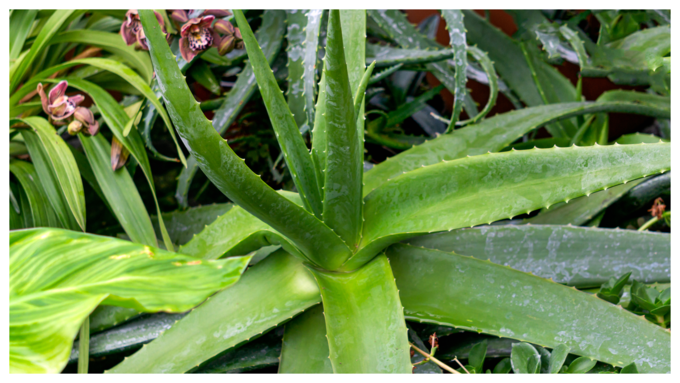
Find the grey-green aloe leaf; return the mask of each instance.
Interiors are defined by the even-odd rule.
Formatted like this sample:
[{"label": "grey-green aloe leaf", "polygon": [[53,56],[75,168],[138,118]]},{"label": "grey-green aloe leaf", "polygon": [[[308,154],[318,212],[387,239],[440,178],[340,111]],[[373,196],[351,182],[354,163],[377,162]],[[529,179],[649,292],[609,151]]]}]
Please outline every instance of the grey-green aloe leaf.
[{"label": "grey-green aloe leaf", "polygon": [[467,68],[467,45],[466,40],[465,27],[463,22],[464,16],[461,10],[442,10],[442,15],[446,21],[453,53],[453,58],[455,70],[455,87],[453,112],[447,133],[452,131],[458,120],[463,107],[463,101],[467,92],[466,88],[467,78],[466,72]]},{"label": "grey-green aloe leaf", "polygon": [[121,240],[59,229],[33,229],[10,232],[10,371],[14,373],[43,372],[58,373],[68,361],[72,342],[82,322],[100,302],[130,307],[144,311],[185,311],[195,306],[211,294],[236,282],[247,265],[251,257],[243,257],[209,262]]},{"label": "grey-green aloe leaf", "polygon": [[[398,285],[406,319],[436,323],[524,341],[552,348],[564,343],[575,354],[590,357],[617,366],[624,366],[635,361],[641,372],[665,373],[670,371],[670,332],[617,306],[586,293],[500,265],[461,255],[399,244],[389,247],[387,254]],[[593,327],[601,330],[593,332]]]},{"label": "grey-green aloe leaf", "polygon": [[285,325],[279,368],[278,373],[333,373],[326,330],[324,309],[322,305],[317,305],[294,318]]},{"label": "grey-green aloe leaf", "polygon": [[460,229],[449,232],[432,234],[410,239],[404,242],[413,246],[422,247],[472,256],[476,258],[486,260],[561,283],[580,288],[597,287],[613,278],[631,270],[633,279],[646,283],[663,282],[670,282],[670,235],[665,233],[649,232],[640,232],[633,230],[605,229],[554,225],[503,225]]}]

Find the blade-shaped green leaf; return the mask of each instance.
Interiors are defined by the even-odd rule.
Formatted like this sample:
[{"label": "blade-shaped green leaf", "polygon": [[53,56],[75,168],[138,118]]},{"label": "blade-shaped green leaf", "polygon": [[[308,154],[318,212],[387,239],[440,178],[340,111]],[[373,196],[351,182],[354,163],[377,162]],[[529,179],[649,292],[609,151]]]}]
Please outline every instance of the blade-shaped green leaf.
[{"label": "blade-shaped green leaf", "polygon": [[302,62],[303,68],[303,87],[304,109],[306,116],[306,123],[311,127],[315,120],[315,104],[317,89],[317,64],[320,29],[323,15],[323,11],[319,9],[313,9],[307,11],[306,15],[307,19],[305,30],[305,42]]},{"label": "blade-shaped green leaf", "polygon": [[661,373],[670,371],[670,332],[640,317],[591,295],[503,266],[465,256],[399,244],[389,248],[387,252],[397,283],[407,319],[441,324],[529,342],[552,348],[564,343],[575,354],[594,358],[616,366],[624,366],[635,360],[641,371]]},{"label": "blade-shaped green leaf", "polygon": [[324,172],[323,220],[353,249],[359,241],[362,222],[362,202],[363,150],[356,127],[356,117],[354,113],[354,103],[343,46],[343,37],[339,10],[330,10],[329,15],[326,54],[324,61],[326,102],[325,114],[326,130],[326,164]]},{"label": "blade-shaped green leaf", "polygon": [[366,65],[375,61],[377,67],[382,67],[391,66],[399,64],[409,65],[430,63],[450,59],[453,54],[451,49],[430,50],[422,49],[408,49],[398,48],[387,45],[383,45],[368,43],[366,45]]},{"label": "blade-shaped green leaf", "polygon": [[458,121],[463,105],[463,101],[467,92],[466,88],[467,78],[466,72],[467,68],[467,45],[466,40],[465,27],[463,22],[464,16],[461,10],[452,10],[450,9],[441,11],[446,23],[450,38],[450,42],[453,52],[453,59],[455,70],[455,85],[453,112],[447,132],[453,131],[455,125]]},{"label": "blade-shaped green leaf", "polygon": [[248,23],[242,13],[237,10],[235,16],[244,40],[260,91],[283,154],[296,186],[299,191],[306,208],[317,217],[321,217],[322,207],[322,199],[316,178],[316,174],[310,154],[294,119],[265,56],[258,44]]},{"label": "blade-shaped green leaf", "polygon": [[433,165],[404,174],[386,183],[365,198],[365,223],[361,251],[342,267],[350,270],[391,242],[413,234],[448,230],[487,223],[521,214],[615,185],[670,169],[670,144],[631,145],[539,149],[482,155]]},{"label": "blade-shaped green leaf", "polygon": [[234,349],[228,351],[194,369],[191,373],[242,373],[262,368],[279,364],[279,358],[281,354],[282,343],[281,339],[282,329],[277,329],[270,331],[256,339]]},{"label": "blade-shaped green leaf", "polygon": [[473,117],[468,120],[460,122],[465,124],[476,123],[487,115],[495,105],[499,89],[499,81],[493,64],[486,53],[480,49],[474,46],[467,48],[468,53],[480,64],[486,76],[489,87],[489,98],[483,110]]},{"label": "blade-shaped green leaf", "polygon": [[126,168],[113,171],[111,164],[111,146],[101,134],[91,137],[80,135],[79,138],[98,183],[113,212],[121,225],[132,241],[149,246],[158,247],[158,245],[153,226],[140,195]]},{"label": "blade-shaped green leaf", "polygon": [[[178,131],[203,171],[218,189],[243,208],[287,237],[311,260],[332,269],[338,265],[326,264],[325,260],[337,254],[348,254],[349,250],[342,240],[325,225],[308,212],[276,193],[255,174],[246,165],[220,136],[206,118],[188,88],[175,62],[171,57],[170,50],[160,31],[155,18],[152,12],[140,11],[141,19],[145,29],[156,74],[163,91],[163,96]],[[300,136],[296,127],[294,133]]]},{"label": "blade-shaped green leaf", "polygon": [[[184,245],[191,240],[193,236],[201,232],[206,226],[211,224],[218,218],[228,212],[234,205],[230,203],[222,203],[220,204],[215,204],[193,207],[186,210],[181,210],[165,213],[162,215],[169,234],[172,239],[174,244],[178,246]],[[152,215],[151,219],[155,228],[157,225],[157,217]]]},{"label": "blade-shaped green leaf", "polygon": [[561,283],[580,288],[597,287],[611,279],[631,270],[633,279],[646,283],[663,282],[670,282],[670,235],[664,233],[551,225],[504,225],[462,229],[418,237],[403,241],[413,246],[422,247],[472,256],[498,264],[503,265]]},{"label": "blade-shaped green leaf", "polygon": [[207,262],[125,241],[59,229],[36,229],[10,232],[10,370],[15,373],[40,372],[59,372],[67,363],[73,339],[84,318],[102,301],[145,311],[186,311],[216,291],[236,282],[247,265],[250,257],[231,258],[227,260]]},{"label": "blade-shaped green leaf", "polygon": [[32,27],[38,11],[34,9],[30,10],[26,10],[14,9],[10,17],[10,61],[13,61],[17,59],[21,53],[26,39]]},{"label": "blade-shaped green leaf", "polygon": [[[286,92],[288,105],[298,127],[302,129],[306,122],[304,91],[304,64],[306,32],[307,19],[306,10],[300,9],[292,9],[286,11],[287,17],[287,33],[286,37],[287,41],[288,75],[288,88]],[[313,61],[316,62],[316,56]]]},{"label": "blade-shaped green leaf", "polygon": [[330,357],[323,306],[318,304],[286,323],[278,373],[309,373],[326,374],[333,373]]},{"label": "blade-shaped green leaf", "polygon": [[313,278],[299,260],[283,251],[279,251],[271,255],[245,272],[239,283],[227,290],[213,296],[152,342],[107,372],[118,373],[175,373],[186,372],[203,362],[289,319],[300,312],[320,302],[319,290]]},{"label": "blade-shaped green leaf", "polygon": [[42,183],[33,164],[24,161],[16,160],[10,160],[9,168],[11,173],[16,177],[27,197],[30,208],[30,212],[32,219],[32,226],[37,227],[62,227],[51,205],[43,188]]},{"label": "blade-shaped green leaf", "polygon": [[193,79],[201,85],[212,93],[218,96],[222,93],[220,84],[214,73],[213,73],[208,65],[202,60],[197,60],[188,70]]},{"label": "blade-shaped green leaf", "polygon": [[[357,93],[360,82],[365,72],[366,65],[365,61],[366,31],[366,10],[360,9],[343,9],[339,11],[342,29],[342,36],[344,51],[351,91],[353,95]],[[361,141],[361,158],[363,162],[364,109],[362,101],[360,113],[356,115],[356,127]]]},{"label": "blade-shaped green leaf", "polygon": [[31,130],[22,132],[35,166],[42,185],[45,189],[47,196],[58,218],[65,228],[85,231],[86,226],[85,217],[85,201],[83,187],[77,165],[67,145],[48,121],[40,117],[29,117],[16,121],[21,121],[30,126]]},{"label": "blade-shaped green leaf", "polygon": [[541,358],[535,347],[527,343],[518,343],[512,345],[511,361],[513,372],[516,374],[534,374],[539,372],[541,365]]},{"label": "blade-shaped green leaf", "polygon": [[320,288],[327,332],[331,364],[335,373],[351,372],[356,373],[410,373],[412,368],[410,360],[408,338],[401,305],[389,262],[385,256],[381,255],[353,273],[332,273],[310,268]]}]

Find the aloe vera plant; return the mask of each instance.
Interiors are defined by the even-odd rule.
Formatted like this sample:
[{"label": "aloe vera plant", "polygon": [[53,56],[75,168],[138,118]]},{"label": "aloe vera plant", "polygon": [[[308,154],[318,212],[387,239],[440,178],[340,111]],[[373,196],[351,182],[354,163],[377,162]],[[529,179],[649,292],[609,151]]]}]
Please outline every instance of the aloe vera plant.
[{"label": "aloe vera plant", "polygon": [[[606,364],[632,372],[670,372],[670,330],[647,319],[669,316],[670,289],[660,292],[644,284],[670,282],[670,236],[665,233],[577,226],[600,222],[611,203],[647,204],[665,179],[670,189],[670,142],[635,138],[609,145],[607,141],[608,112],[634,113],[664,120],[671,118],[668,95],[613,90],[594,101],[583,101],[570,87],[545,91],[544,80],[559,75],[527,45],[511,41],[512,59],[522,59],[532,83],[523,83],[493,63],[495,49],[466,45],[487,28],[483,19],[463,11],[443,10],[453,47],[440,49],[395,11],[329,10],[267,11],[256,35],[243,11],[233,10],[233,21],[243,42],[248,64],[211,122],[187,84],[185,71],[198,80],[210,60],[225,62],[229,56],[209,57],[211,51],[191,52],[191,66],[181,60],[179,48],[168,43],[166,25],[154,10],[139,10],[138,19],[155,78],[144,81],[131,69],[107,59],[84,58],[42,70],[31,85],[73,65],[88,65],[118,74],[143,95],[148,131],[159,114],[167,128],[176,130],[189,154],[177,192],[186,202],[188,187],[198,168],[231,202],[149,217],[135,188],[127,169],[111,170],[106,160],[111,146],[103,136],[79,136],[86,157],[56,138],[51,121],[33,115],[10,121],[24,139],[33,164],[13,158],[9,167],[20,185],[10,190],[21,209],[28,205],[31,215],[10,216],[17,228],[49,226],[10,232],[10,366],[13,372],[58,372],[69,362],[142,348],[110,368],[108,373],[240,372],[277,364],[279,373],[362,373],[483,372],[487,356],[506,357],[491,368],[496,372],[586,372]],[[295,190],[274,190],[246,165],[220,134],[254,93],[256,83]],[[401,69],[403,65],[422,65],[444,83],[418,96],[404,94],[401,105],[378,119],[364,122],[368,85],[388,78],[372,72],[379,66]],[[131,153],[154,189],[144,139],[134,127],[138,111],[127,112],[96,84],[69,77],[69,85],[89,93],[116,139]],[[131,241],[76,232],[85,230],[82,175],[93,180],[106,202],[120,208],[115,215]],[[445,87],[454,91],[453,113],[445,128],[428,141],[389,130],[424,108]],[[420,334],[408,327],[416,322],[444,329],[483,333],[489,339],[453,349],[439,349],[433,336],[429,357]],[[491,90],[487,106],[475,114],[465,89],[467,79],[482,73]],[[367,171],[364,165],[365,141],[404,150]],[[287,18],[288,93],[284,93],[272,65],[281,45]],[[515,93],[528,107],[488,117],[499,92]],[[555,145],[515,148],[516,141],[543,126],[550,127]],[[625,282],[615,282],[631,269],[634,311],[617,306]],[[400,47],[366,44],[366,28],[391,40]],[[440,362],[445,354],[469,361],[456,370]],[[13,105],[28,94],[19,87]],[[604,285],[598,295],[580,291]],[[139,312],[168,312],[140,317]],[[47,181],[34,185],[34,174]],[[575,41],[567,29],[564,40]],[[51,202],[40,210],[40,199]],[[529,213],[525,221],[512,220]],[[71,347],[80,327],[80,339]]]}]

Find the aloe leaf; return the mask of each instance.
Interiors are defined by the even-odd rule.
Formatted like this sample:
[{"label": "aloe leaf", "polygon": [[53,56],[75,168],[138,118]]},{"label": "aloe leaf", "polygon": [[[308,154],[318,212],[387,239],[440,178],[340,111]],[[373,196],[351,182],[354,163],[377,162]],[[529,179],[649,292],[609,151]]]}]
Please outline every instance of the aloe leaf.
[{"label": "aloe leaf", "polygon": [[32,219],[32,226],[37,227],[62,227],[47,197],[37,172],[33,164],[23,161],[11,159],[9,166],[10,172],[16,177],[27,197]]},{"label": "aloe leaf", "polygon": [[329,15],[326,55],[324,60],[326,103],[325,109],[327,157],[324,172],[323,220],[352,248],[358,243],[362,222],[362,202],[363,147],[356,126],[356,117],[354,113],[354,103],[345,58],[341,25],[340,11],[330,10]]},{"label": "aloe leaf", "polygon": [[[96,85],[84,80],[73,78],[68,78],[69,86],[76,88],[86,93],[91,97],[98,109],[107,125],[117,139],[130,153],[140,166],[150,187],[158,215],[161,212],[156,195],[154,182],[148,158],[141,138],[136,130],[132,130],[128,136],[123,136],[123,130],[125,125],[129,118],[123,109],[108,92]],[[162,220],[159,220],[161,235],[166,249],[173,251],[173,246],[164,224]],[[44,80],[47,82],[58,83],[61,79],[56,79]]]},{"label": "aloe leaf", "polygon": [[10,61],[15,61],[21,53],[26,39],[32,27],[37,14],[38,14],[38,10],[21,10],[17,9],[12,11],[10,18]]},{"label": "aloe leaf", "polygon": [[404,64],[397,64],[386,69],[373,75],[369,80],[368,84],[370,85],[376,83],[385,79],[392,74],[396,72],[402,68]]},{"label": "aloe leaf", "polygon": [[114,214],[125,231],[133,242],[158,248],[158,245],[153,226],[140,195],[126,168],[113,171],[110,164],[111,160],[111,146],[101,134],[90,138],[80,134],[79,138],[98,183]]},{"label": "aloe leaf", "polygon": [[304,109],[306,117],[306,121],[308,125],[312,125],[315,120],[315,110],[314,105],[316,98],[317,88],[317,77],[316,72],[317,54],[319,43],[319,37],[323,12],[322,10],[317,9],[315,10],[308,10],[306,14],[307,20],[305,31],[305,39],[302,63],[303,67],[303,87]]},{"label": "aloe leaf", "polygon": [[333,273],[310,268],[320,288],[324,310],[331,364],[335,373],[351,372],[356,373],[410,373],[412,368],[409,353],[410,349],[401,305],[389,262],[382,254],[353,273]]},{"label": "aloe leaf", "polygon": [[282,346],[281,337],[282,329],[277,329],[268,332],[264,335],[241,346],[230,350],[214,358],[191,371],[191,373],[243,373],[262,368],[279,364],[279,358]]},{"label": "aloe leaf", "polygon": [[525,219],[523,223],[539,225],[549,224],[572,225],[582,225],[595,217],[637,185],[647,180],[636,180],[627,183],[619,185],[588,195],[580,197],[568,203],[561,203],[550,208],[542,211],[536,216],[531,218]]},{"label": "aloe leaf", "polygon": [[[417,248],[400,244],[389,248],[387,252],[397,283],[407,319],[441,324],[529,342],[552,348],[564,343],[574,354],[591,357],[616,366],[624,366],[635,360],[641,371],[661,373],[670,371],[670,332],[629,312],[591,295],[503,266],[457,254]],[[602,329],[595,334],[590,330],[595,327]]]},{"label": "aloe leaf", "polygon": [[455,70],[455,86],[453,112],[447,133],[451,132],[458,121],[463,105],[463,101],[467,92],[465,85],[467,82],[466,70],[467,66],[467,48],[465,31],[465,27],[463,22],[464,16],[461,10],[441,10],[442,14],[447,24],[447,28],[450,38],[450,43],[453,49],[453,58]]},{"label": "aloe leaf", "polygon": [[632,278],[645,283],[670,282],[670,235],[663,233],[550,225],[506,225],[461,229],[443,233],[432,234],[406,240],[409,245],[468,255],[535,275],[561,283],[580,288],[599,287],[610,279],[628,271],[632,271]]},{"label": "aloe leaf", "polygon": [[251,65],[257,78],[260,91],[286,162],[306,208],[312,212],[317,217],[321,217],[322,207],[322,196],[317,183],[315,170],[311,157],[289,108],[288,107],[266,58],[253,34],[247,21],[241,12],[235,10],[235,16],[242,33],[245,45],[249,55]]},{"label": "aloe leaf", "polygon": [[374,62],[367,67],[355,92],[354,101],[354,106],[355,116],[359,117],[363,114],[362,107],[364,104],[364,99],[367,87],[372,73],[375,66]]},{"label": "aloe leaf", "polygon": [[[230,203],[220,203],[193,207],[186,210],[179,210],[161,214],[170,237],[175,245],[180,246],[185,244],[191,240],[193,236],[201,232],[207,226],[213,223],[221,216],[227,213],[234,205]],[[155,228],[158,224],[157,215],[150,217]]]},{"label": "aloe leaf", "polygon": [[[288,61],[287,65],[288,69],[288,88],[286,94],[289,108],[296,122],[297,126],[301,129],[307,121],[305,111],[304,84],[305,80],[304,75],[305,41],[307,36],[306,31],[307,19],[306,10],[298,9],[286,10],[287,18],[287,53]],[[313,61],[316,62],[316,56]]]},{"label": "aloe leaf", "polygon": [[648,95],[637,92],[628,92],[618,94],[605,93],[611,99],[588,103],[567,103],[534,107],[500,114],[474,125],[470,125],[401,153],[375,166],[373,170],[364,176],[364,194],[367,194],[388,180],[408,171],[436,163],[484,153],[499,151],[529,131],[554,121],[579,115],[601,112],[615,112],[638,113],[649,115],[670,115],[669,98],[659,97],[650,98]]},{"label": "aloe leaf", "polygon": [[319,290],[313,278],[299,260],[283,251],[279,251],[272,254],[245,272],[239,283],[228,289],[213,296],[135,354],[108,371],[114,373],[175,373],[186,372],[203,362],[287,320],[306,309],[320,302]]},{"label": "aloe leaf", "polygon": [[[184,245],[180,247],[179,252],[185,254],[205,259],[217,259],[227,256],[247,254],[262,247],[275,244],[282,245],[285,250],[303,260],[307,260],[286,238],[266,224],[238,206],[235,206],[218,218]],[[293,193],[281,193],[288,199],[301,206],[301,201],[298,195]]]},{"label": "aloe leaf", "polygon": [[611,215],[613,219],[621,219],[625,216],[642,208],[659,196],[665,197],[670,195],[671,177],[671,172],[667,172],[662,175],[657,176],[644,181],[630,189],[615,202],[609,206],[611,206],[606,215]]},{"label": "aloe leaf", "polygon": [[133,46],[127,46],[122,39],[119,33],[112,33],[88,29],[86,30],[73,30],[65,31],[56,35],[50,40],[49,44],[66,43],[73,43],[84,44],[99,47],[124,59],[135,68],[147,83],[151,81],[153,70],[149,56],[143,52],[135,50]]},{"label": "aloe leaf", "polygon": [[[342,38],[351,91],[353,95],[357,93],[362,79],[365,73],[366,64],[365,59],[366,55],[365,51],[366,43],[366,10],[360,9],[343,9],[339,11],[342,28]],[[359,136],[362,140],[362,162],[363,160],[363,145],[364,123],[364,103],[362,102],[361,111],[356,116],[356,125]]]},{"label": "aloe leaf", "polygon": [[[214,128],[221,136],[232,123],[254,93],[257,87],[257,83],[251,65],[246,64],[243,70],[238,76],[237,80],[227,95],[223,103],[215,112],[212,122]],[[285,26],[285,11],[265,10],[261,26],[256,33],[256,38],[270,65],[272,64],[281,47]],[[194,157],[190,156],[187,161],[187,166],[181,170],[175,197],[177,198],[180,207],[184,208],[188,207],[188,196],[189,188],[194,177],[199,168],[198,163]]]},{"label": "aloe leaf", "polygon": [[412,49],[396,48],[391,46],[368,43],[366,45],[366,65],[375,61],[377,67],[393,66],[399,64],[407,65],[424,64],[450,59],[453,53],[451,49],[441,49],[437,50],[431,49]]},{"label": "aloe leaf", "polygon": [[[153,13],[149,11],[139,11],[150,47],[150,51],[159,84],[164,91],[163,96],[180,135],[203,171],[219,190],[240,206],[290,239],[310,260],[332,268],[338,266],[324,263],[326,258],[338,254],[348,254],[349,250],[339,237],[320,221],[303,209],[279,195],[254,174],[221,137],[206,118],[190,92],[171,54],[168,45],[157,26]],[[294,134],[300,135],[296,127]],[[306,227],[303,232],[298,227]],[[299,223],[294,227],[291,222]],[[244,36],[249,34],[243,30]]]},{"label": "aloe leaf", "polygon": [[48,198],[57,216],[64,227],[74,230],[80,230],[85,231],[86,226],[85,217],[85,203],[83,187],[77,165],[66,143],[57,134],[53,126],[46,120],[40,117],[29,117],[16,121],[21,121],[30,126],[31,130],[22,131],[22,135],[26,143],[37,172]]},{"label": "aloe leaf", "polygon": [[327,131],[325,114],[326,112],[326,80],[325,59],[323,66],[324,66],[319,84],[319,93],[315,109],[315,117],[312,135],[312,147],[311,152],[313,161],[317,175],[317,180],[320,190],[324,189],[326,163],[327,161]]},{"label": "aloe leaf", "polygon": [[212,93],[219,96],[222,93],[220,84],[215,75],[204,61],[198,59],[189,69],[189,73],[192,77],[196,81],[205,88]]},{"label": "aloe leaf", "polygon": [[472,124],[476,123],[485,117],[495,105],[499,89],[499,81],[493,64],[485,52],[474,46],[467,47],[467,51],[482,67],[486,76],[489,88],[489,97],[487,103],[481,111],[473,117],[465,121],[461,121],[461,124]]},{"label": "aloe leaf", "polygon": [[670,142],[670,140],[664,139],[654,135],[637,132],[636,133],[623,135],[613,142],[624,145],[631,144],[647,143]]},{"label": "aloe leaf", "polygon": [[49,18],[40,30],[31,47],[26,55],[17,65],[12,74],[10,82],[10,92],[14,91],[23,79],[29,67],[48,45],[50,40],[62,27],[67,20],[78,11],[72,10],[56,10]]},{"label": "aloe leaf", "polygon": [[[361,250],[343,268],[350,270],[388,244],[414,234],[448,230],[487,223],[524,213],[645,176],[669,170],[670,144],[636,145],[538,149],[481,155],[425,167],[399,176],[369,194],[365,199],[364,217],[365,221]],[[429,185],[424,190],[421,185]]]},{"label": "aloe leaf", "polygon": [[285,325],[279,368],[278,373],[311,373],[324,374],[333,373],[333,368],[331,364],[329,348],[324,317],[324,309],[322,305],[317,305],[294,318]]},{"label": "aloe leaf", "polygon": [[90,330],[91,334],[97,333],[127,321],[135,317],[141,313],[134,309],[124,307],[112,306],[98,306],[90,315]]},{"label": "aloe leaf", "polygon": [[15,372],[59,372],[68,361],[72,341],[82,322],[101,301],[145,311],[185,311],[196,305],[213,293],[237,281],[251,257],[233,258],[221,261],[207,262],[125,241],[59,229],[36,229],[10,232],[10,354],[10,371]]}]

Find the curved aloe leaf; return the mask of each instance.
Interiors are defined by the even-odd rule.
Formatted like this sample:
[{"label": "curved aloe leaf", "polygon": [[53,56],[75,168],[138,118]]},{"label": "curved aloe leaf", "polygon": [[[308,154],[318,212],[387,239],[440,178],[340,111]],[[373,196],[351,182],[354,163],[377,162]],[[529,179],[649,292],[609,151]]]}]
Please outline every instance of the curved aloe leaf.
[{"label": "curved aloe leaf", "polygon": [[10,232],[10,372],[59,372],[67,362],[73,339],[81,323],[101,301],[145,311],[185,311],[196,305],[213,293],[237,281],[251,257],[232,258],[227,260],[208,262],[120,240],[58,229],[36,229]]},{"label": "curved aloe leaf", "polygon": [[607,215],[611,214],[613,219],[622,218],[630,213],[635,212],[649,203],[659,196],[665,197],[670,195],[671,179],[671,171],[659,176],[654,177],[639,184],[632,188],[613,204]]},{"label": "curved aloe leaf", "polygon": [[[243,70],[238,76],[237,80],[229,92],[221,106],[216,110],[212,122],[213,126],[221,136],[233,122],[256,90],[257,84],[251,65],[246,64]],[[280,50],[285,27],[285,12],[274,10],[265,10],[261,25],[256,34],[256,38],[270,65]],[[180,207],[184,208],[188,207],[188,194],[190,185],[199,167],[195,158],[191,155],[187,161],[187,166],[181,170],[178,183],[176,195]]]},{"label": "curved aloe leaf", "polygon": [[272,71],[264,54],[260,48],[247,21],[241,12],[236,9],[235,17],[241,30],[252,68],[258,81],[258,85],[283,154],[296,186],[299,191],[305,206],[309,210],[317,217],[321,217],[322,207],[322,199],[316,178],[316,174],[311,157],[293,116],[279,87]]},{"label": "curved aloe leaf", "polygon": [[408,338],[401,305],[389,262],[383,254],[353,273],[336,273],[310,268],[320,288],[326,325],[331,364],[335,373],[411,373],[412,368],[410,360]]},{"label": "curved aloe leaf", "polygon": [[[305,28],[307,24],[307,19],[306,10],[298,9],[286,10],[287,18],[287,46],[288,88],[286,92],[288,106],[298,126],[301,130],[307,121],[305,112],[304,85],[305,80],[304,75],[305,40],[307,35]],[[314,63],[316,63],[316,56],[313,56]],[[312,48],[316,51],[316,45]]]},{"label": "curved aloe leaf", "polygon": [[442,14],[446,22],[450,38],[450,42],[453,52],[453,59],[455,70],[455,86],[453,112],[447,133],[451,132],[458,120],[463,107],[463,101],[466,95],[467,91],[465,86],[467,82],[466,69],[467,71],[467,48],[465,31],[465,27],[463,22],[464,16],[461,10],[441,10]]},{"label": "curved aloe leaf", "polygon": [[85,217],[85,201],[82,180],[76,162],[66,143],[57,134],[53,126],[46,119],[39,117],[28,117],[17,121],[21,121],[30,126],[31,130],[22,131],[22,134],[32,158],[42,184],[58,218],[65,228],[85,231],[86,226]]},{"label": "curved aloe leaf", "polygon": [[211,70],[209,66],[202,60],[197,60],[188,70],[193,79],[205,88],[215,95],[220,96],[222,92],[220,84],[215,75]]},{"label": "curved aloe leaf", "polygon": [[[207,226],[213,223],[221,216],[228,212],[234,205],[230,203],[223,203],[219,204],[215,204],[193,207],[186,210],[179,210],[161,214],[174,245],[180,246],[185,244],[191,240],[193,236],[199,233]],[[151,219],[155,228],[157,225],[157,216],[152,216]]]},{"label": "curved aloe leaf", "polygon": [[442,49],[438,50],[430,49],[410,49],[396,48],[392,46],[366,43],[366,64],[370,64],[375,61],[377,67],[393,66],[399,64],[407,65],[424,64],[450,59],[453,53],[451,49]]},{"label": "curved aloe leaf", "polygon": [[[28,162],[11,159],[9,166],[10,172],[15,175],[27,197],[30,208],[30,212],[32,219],[32,226],[37,227],[62,227],[45,193],[40,179],[34,165]],[[37,161],[36,157],[33,161]]]},{"label": "curved aloe leaf", "polygon": [[495,104],[499,89],[499,81],[493,64],[485,52],[475,46],[467,47],[467,51],[481,66],[486,76],[489,88],[489,97],[487,102],[483,109],[476,115],[470,119],[465,121],[461,121],[462,124],[476,123],[487,115],[491,110]]},{"label": "curved aloe leaf", "polygon": [[194,310],[151,343],[109,371],[113,373],[179,373],[188,371],[203,362],[291,318],[298,313],[320,302],[319,290],[313,278],[299,260],[281,250],[272,254],[245,272],[240,282],[228,290],[218,293]]},{"label": "curved aloe leaf", "polygon": [[117,325],[123,323],[136,316],[141,313],[136,310],[124,307],[110,306],[98,306],[90,315],[90,333],[96,333],[102,331]]},{"label": "curved aloe leaf", "polygon": [[313,373],[324,374],[333,373],[331,362],[324,318],[324,310],[322,305],[317,305],[287,322],[285,326],[278,373]]},{"label": "curved aloe leaf", "polygon": [[[670,371],[670,332],[646,320],[596,297],[507,267],[460,255],[399,244],[389,248],[387,252],[397,283],[407,319],[436,323],[529,342],[552,348],[564,343],[576,354],[591,357],[616,366],[624,366],[635,361],[641,371],[661,373]],[[600,328],[596,333],[592,328]]]},{"label": "curved aloe leaf", "polygon": [[487,223],[524,213],[645,176],[670,170],[670,144],[632,145],[539,149],[482,155],[433,165],[404,174],[385,184],[365,198],[365,228],[362,239],[362,249],[342,268],[350,270],[391,242],[416,234],[448,230]]},{"label": "curved aloe leaf", "polygon": [[463,229],[423,236],[404,241],[409,245],[468,255],[535,275],[561,283],[580,288],[599,287],[610,279],[631,271],[633,279],[644,283],[663,282],[670,282],[670,235],[663,233],[550,225],[505,225]]},{"label": "curved aloe leaf", "polygon": [[307,20],[305,30],[305,42],[302,62],[303,68],[303,87],[304,109],[306,116],[306,123],[311,126],[315,120],[315,103],[317,91],[317,67],[319,39],[321,24],[324,10],[316,9],[307,10],[306,16]]},{"label": "curved aloe leaf", "polygon": [[115,171],[111,168],[111,146],[101,134],[90,138],[80,134],[79,138],[97,181],[112,211],[125,231],[133,242],[155,247],[158,245],[153,226],[140,195],[126,168]]},{"label": "curved aloe leaf", "polygon": [[191,373],[242,373],[270,366],[276,366],[279,362],[279,357],[281,353],[281,337],[282,329],[277,329],[271,331],[260,337],[234,349],[228,351],[192,370]]},{"label": "curved aloe leaf", "polygon": [[[344,54],[347,65],[348,74],[352,95],[357,93],[366,68],[365,58],[366,34],[366,10],[360,9],[343,9],[339,11],[342,29],[342,35]],[[362,102],[360,113],[356,115],[356,127],[363,144],[364,124],[364,102]],[[363,161],[363,145],[361,151],[361,161]]]},{"label": "curved aloe leaf", "polygon": [[637,113],[648,115],[670,115],[670,104],[668,98],[650,98],[642,93],[628,92],[610,100],[587,103],[567,103],[534,107],[501,114],[458,130],[451,134],[445,135],[394,156],[376,166],[364,176],[364,196],[388,180],[411,170],[443,161],[449,161],[471,155],[499,151],[529,131],[554,121],[575,116],[599,112],[614,112]]}]

